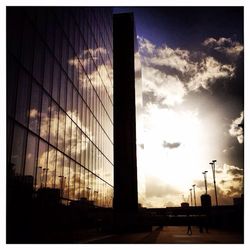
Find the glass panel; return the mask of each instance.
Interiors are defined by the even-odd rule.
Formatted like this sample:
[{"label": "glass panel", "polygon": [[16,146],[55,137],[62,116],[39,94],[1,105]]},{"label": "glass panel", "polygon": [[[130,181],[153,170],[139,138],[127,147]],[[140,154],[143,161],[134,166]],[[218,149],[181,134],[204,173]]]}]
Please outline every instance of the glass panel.
[{"label": "glass panel", "polygon": [[46,39],[47,43],[51,50],[54,50],[54,39],[55,25],[55,21],[54,16],[50,8],[49,10],[48,13],[47,19],[48,18],[47,22],[48,26],[47,24],[47,30]]},{"label": "glass panel", "polygon": [[43,83],[44,60],[45,54],[45,49],[44,45],[41,40],[40,37],[39,38],[37,34],[36,36],[36,41],[34,55],[33,71],[33,75],[36,80],[41,84]]},{"label": "glass panel", "polygon": [[52,83],[53,69],[53,59],[49,51],[47,50],[49,49],[46,49],[45,54],[45,62],[44,79],[44,87],[48,92],[49,93],[51,94]]},{"label": "glass panel", "polygon": [[75,179],[75,199],[80,199],[80,182],[81,166],[78,164],[76,164]]},{"label": "glass panel", "polygon": [[41,89],[34,81],[32,85],[31,99],[29,117],[29,129],[38,134],[40,125],[39,123],[40,117],[41,93]]},{"label": "glass panel", "polygon": [[77,92],[75,88],[73,90],[73,107],[72,114],[72,118],[75,123],[77,123],[78,118],[77,117],[77,108],[78,110],[77,101]]},{"label": "glass panel", "polygon": [[21,123],[24,125],[27,125],[28,115],[29,111],[28,113],[30,94],[30,78],[28,74],[25,71],[21,70],[20,73],[19,77],[18,90],[16,108],[16,119]]},{"label": "glass panel", "polygon": [[60,26],[56,24],[55,35],[55,55],[57,58],[59,62],[61,62],[61,58],[62,46],[62,32]]},{"label": "glass panel", "polygon": [[40,136],[46,140],[48,140],[49,130],[49,126],[50,108],[50,98],[45,94],[43,94],[42,108],[41,117],[41,123],[40,132]]},{"label": "glass panel", "polygon": [[62,194],[63,186],[64,182],[63,167],[63,154],[61,152],[57,151],[57,155],[56,170],[56,175],[55,188],[60,189],[60,193]]},{"label": "glass panel", "polygon": [[64,152],[65,138],[65,122],[66,116],[65,118],[65,114],[60,108],[59,113],[59,122],[58,139],[58,148],[62,151]]},{"label": "glass panel", "polygon": [[55,187],[55,181],[56,167],[55,169],[56,163],[56,150],[52,147],[50,145],[48,155],[48,165],[47,174],[46,183],[46,187],[53,188]]},{"label": "glass panel", "polygon": [[81,198],[85,197],[86,199],[86,194],[85,190],[86,192],[85,176],[85,170],[82,166],[81,168],[80,177],[80,198]]},{"label": "glass panel", "polygon": [[71,151],[71,123],[72,123],[71,119],[67,116],[66,117],[66,126],[65,141],[65,153],[68,155],[70,155]]},{"label": "glass panel", "polygon": [[16,62],[16,61],[12,56],[8,54],[7,59],[7,109],[8,111],[7,112],[8,116],[14,117],[15,108],[16,96],[17,89],[18,83],[18,78],[19,66]]},{"label": "glass panel", "polygon": [[59,109],[57,105],[53,102],[52,103],[51,110],[50,127],[50,143],[53,145],[57,146],[57,140],[58,124],[58,109]]},{"label": "glass panel", "polygon": [[[20,56],[22,44],[21,40],[22,42],[23,23],[25,19],[24,20],[23,14],[20,10],[19,8],[6,8],[7,12],[7,23],[6,21],[7,27],[7,50],[12,52],[19,60]],[[15,41],[19,41],[18,43]]]},{"label": "glass panel", "polygon": [[26,135],[25,130],[21,128],[22,127],[16,125],[14,129],[13,141],[12,148],[11,161],[11,165],[10,167],[12,168],[11,175],[22,175],[23,173],[23,168],[24,154]]},{"label": "glass panel", "polygon": [[71,143],[71,156],[74,160],[76,157],[76,152],[77,136],[77,129],[76,124],[72,122],[72,128]]},{"label": "glass panel", "polygon": [[62,65],[65,71],[67,72],[68,64],[68,58],[69,60],[68,53],[68,43],[64,35],[63,34],[62,45]]},{"label": "glass panel", "polygon": [[24,27],[23,34],[22,46],[21,59],[23,66],[30,72],[32,72],[33,54],[34,48],[34,32],[32,27],[29,21],[27,20],[26,20],[23,27]]},{"label": "glass panel", "polygon": [[69,189],[69,199],[70,199],[74,200],[75,198],[75,162],[71,160],[70,163],[70,174]]},{"label": "glass panel", "polygon": [[[36,167],[37,148],[38,138],[30,133],[29,132],[28,136],[26,153],[25,170],[24,175],[26,176],[30,176],[35,177]],[[34,179],[33,182],[35,181]]]},{"label": "glass panel", "polygon": [[64,72],[62,70],[61,73],[61,81],[60,96],[60,106],[65,110],[66,110],[66,106],[67,90],[67,79]]},{"label": "glass panel", "polygon": [[81,137],[82,133],[81,131],[77,126],[77,134],[76,141],[77,139],[76,152],[76,161],[80,163],[81,161],[81,150],[82,136]]},{"label": "glass panel", "polygon": [[53,80],[53,85],[52,96],[56,102],[59,102],[59,98],[60,86],[60,77],[61,71],[59,66],[57,62],[54,59],[54,63]]},{"label": "glass panel", "polygon": [[86,146],[86,137],[84,133],[82,133],[81,140],[82,138],[81,147],[81,153],[80,151],[81,155],[81,165],[85,166],[85,160]]},{"label": "glass panel", "polygon": [[68,80],[67,89],[67,113],[71,118],[72,108],[72,97],[73,91],[72,93],[73,89],[72,91],[72,85]]},{"label": "glass panel", "polygon": [[[68,63],[68,76],[72,82],[74,79],[73,75],[74,69],[74,64],[70,63]],[[69,46],[69,55],[68,60],[73,60],[74,62],[74,55],[73,50],[71,46]]]},{"label": "glass panel", "polygon": [[46,177],[46,173],[48,168],[47,167],[48,148],[48,144],[41,140],[39,142],[38,159],[37,171],[36,184],[36,188],[41,188],[45,187]]},{"label": "glass panel", "polygon": [[64,180],[63,193],[63,197],[68,199],[69,197],[69,188],[70,172],[70,165],[69,167],[70,162],[69,158],[65,156],[64,157]]}]

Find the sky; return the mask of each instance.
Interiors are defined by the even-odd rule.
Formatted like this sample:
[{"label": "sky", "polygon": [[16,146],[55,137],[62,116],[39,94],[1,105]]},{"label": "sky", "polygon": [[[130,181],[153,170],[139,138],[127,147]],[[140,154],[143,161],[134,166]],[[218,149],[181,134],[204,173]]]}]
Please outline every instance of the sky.
[{"label": "sky", "polygon": [[139,201],[146,207],[155,207],[178,206],[184,201],[190,201],[190,188],[196,183],[196,199],[198,206],[200,202],[200,195],[205,192],[203,171],[207,171],[208,191],[214,204],[214,190],[212,172],[210,162],[216,158],[216,181],[219,205],[233,204],[233,198],[238,197],[243,193],[244,147],[243,128],[237,125],[244,123],[244,100],[243,55],[244,51],[243,36],[243,9],[239,7],[139,7],[137,8],[115,8],[113,12],[134,12],[142,74],[142,88],[143,106],[137,113],[137,141],[137,145]]}]

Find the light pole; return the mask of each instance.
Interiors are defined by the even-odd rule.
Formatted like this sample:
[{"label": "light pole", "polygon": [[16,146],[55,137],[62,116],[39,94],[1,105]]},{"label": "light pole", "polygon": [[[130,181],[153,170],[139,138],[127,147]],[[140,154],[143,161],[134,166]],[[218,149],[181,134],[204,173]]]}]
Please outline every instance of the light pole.
[{"label": "light pole", "polygon": [[194,198],[194,202],[196,208],[196,199],[195,188],[196,184],[191,185],[193,186]]},{"label": "light pole", "polygon": [[189,189],[190,193],[191,203],[191,207],[193,204],[192,193],[192,189],[193,188]]},{"label": "light pole", "polygon": [[216,206],[218,206],[217,191],[216,187],[215,172],[215,164],[216,160],[212,160],[212,162],[208,163],[211,165],[213,174],[214,188],[215,192]]},{"label": "light pole", "polygon": [[207,196],[207,184],[206,173],[209,171],[205,171],[201,173],[204,175],[205,189],[205,193]]}]

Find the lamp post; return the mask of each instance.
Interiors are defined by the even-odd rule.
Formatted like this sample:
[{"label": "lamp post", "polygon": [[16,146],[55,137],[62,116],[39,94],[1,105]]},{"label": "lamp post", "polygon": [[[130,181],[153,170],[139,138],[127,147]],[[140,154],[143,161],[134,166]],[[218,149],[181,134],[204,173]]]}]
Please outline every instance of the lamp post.
[{"label": "lamp post", "polygon": [[205,193],[207,196],[207,184],[206,173],[209,171],[205,171],[201,173],[204,175],[205,189]]},{"label": "lamp post", "polygon": [[189,189],[190,193],[191,203],[191,207],[193,204],[192,193],[192,189],[193,188]]},{"label": "lamp post", "polygon": [[196,208],[196,199],[195,188],[196,184],[193,184],[192,187],[193,187],[194,197],[194,202]]},{"label": "lamp post", "polygon": [[216,187],[215,172],[215,164],[216,160],[212,160],[212,162],[208,163],[211,165],[213,174],[214,188],[215,192],[216,206],[218,206],[217,191]]}]

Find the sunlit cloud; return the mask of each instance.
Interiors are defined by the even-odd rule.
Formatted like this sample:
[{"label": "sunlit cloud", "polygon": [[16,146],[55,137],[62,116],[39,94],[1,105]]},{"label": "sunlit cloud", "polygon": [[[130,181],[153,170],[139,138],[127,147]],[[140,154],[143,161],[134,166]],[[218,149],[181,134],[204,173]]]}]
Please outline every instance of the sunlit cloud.
[{"label": "sunlit cloud", "polygon": [[182,102],[183,100],[184,95],[185,97],[187,91],[184,85],[179,79],[177,76],[166,75],[165,73],[155,68],[146,66],[142,68],[143,91],[145,95],[148,92],[153,92],[154,94],[161,103],[164,104],[171,106]]},{"label": "sunlit cloud", "polygon": [[234,41],[230,38],[221,37],[221,38],[216,39],[212,37],[208,37],[210,38],[205,39],[203,43],[202,44],[207,47],[210,48],[211,48],[219,52],[227,55],[233,57],[238,57],[243,50],[244,49],[243,45],[236,41]]},{"label": "sunlit cloud", "polygon": [[221,190],[222,196],[221,194],[221,198],[226,197],[230,198],[231,202],[233,197],[236,197],[241,195],[243,187],[243,169],[241,169],[236,166],[232,166],[227,164],[223,164],[223,165],[217,167],[218,170],[220,170],[220,173],[216,175],[218,186]]},{"label": "sunlit cloud", "polygon": [[142,75],[144,92],[153,92],[157,97],[162,98],[162,103],[168,105],[172,106],[183,102],[184,97],[191,91],[198,91],[200,88],[205,89],[209,89],[218,79],[227,78],[229,79],[235,76],[235,66],[230,64],[223,64],[212,57],[203,53],[199,53],[178,48],[174,49],[164,45],[158,47],[145,38],[139,37],[139,51],[141,55],[142,67]]},{"label": "sunlit cloud", "polygon": [[234,120],[232,122],[230,126],[229,133],[232,137],[236,137],[239,143],[242,144],[244,140],[243,130],[242,126],[239,126],[243,124],[244,114],[243,116],[243,111],[239,114],[241,115]]}]

